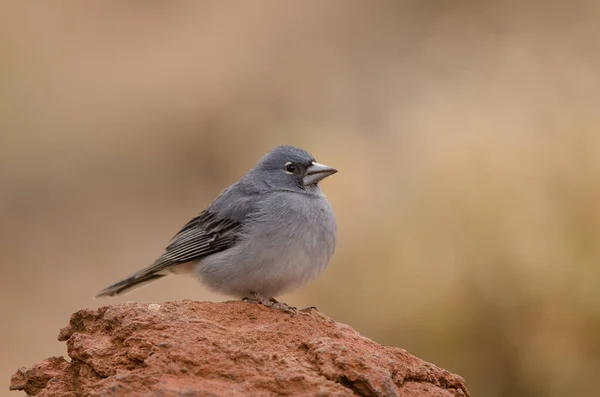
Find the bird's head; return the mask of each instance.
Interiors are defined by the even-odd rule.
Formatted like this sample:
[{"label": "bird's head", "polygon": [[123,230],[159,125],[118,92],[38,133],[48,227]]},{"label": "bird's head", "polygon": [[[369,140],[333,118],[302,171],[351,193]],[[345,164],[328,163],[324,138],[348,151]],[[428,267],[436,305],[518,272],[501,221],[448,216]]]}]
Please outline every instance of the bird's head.
[{"label": "bird's head", "polygon": [[291,146],[279,146],[267,153],[248,174],[258,179],[272,189],[281,189],[299,191],[313,190],[321,180],[337,172],[334,168],[318,163],[311,154],[302,149]]}]

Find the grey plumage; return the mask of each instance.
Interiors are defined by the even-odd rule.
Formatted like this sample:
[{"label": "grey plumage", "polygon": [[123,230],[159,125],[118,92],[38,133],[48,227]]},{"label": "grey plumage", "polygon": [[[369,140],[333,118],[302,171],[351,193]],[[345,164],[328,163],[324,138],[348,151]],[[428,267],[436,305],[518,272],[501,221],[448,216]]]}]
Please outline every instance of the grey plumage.
[{"label": "grey plumage", "polygon": [[172,239],[163,254],[150,266],[141,270],[101,291],[97,296],[110,296],[119,294],[172,273],[192,273],[214,291],[238,297],[256,296],[262,302],[301,286],[321,273],[330,261],[335,247],[337,231],[335,219],[329,202],[318,185],[319,181],[336,172],[333,168],[316,163],[312,155],[301,149],[290,146],[280,146],[268,153],[240,180],[222,192],[208,208],[187,223]]}]

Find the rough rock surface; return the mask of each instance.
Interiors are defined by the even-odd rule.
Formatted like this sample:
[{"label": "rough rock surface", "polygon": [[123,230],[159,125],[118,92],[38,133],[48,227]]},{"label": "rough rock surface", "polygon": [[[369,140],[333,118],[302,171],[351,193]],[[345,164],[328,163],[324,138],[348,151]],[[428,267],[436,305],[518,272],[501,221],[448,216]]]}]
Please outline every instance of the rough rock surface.
[{"label": "rough rock surface", "polygon": [[159,304],[128,303],[91,310],[81,310],[71,316],[70,325],[60,331],[59,340],[67,342],[69,361],[61,357],[49,358],[29,369],[21,368],[12,377],[10,390],[24,390],[28,395],[77,397],[84,396],[316,396],[469,396],[464,380],[460,377],[411,355],[402,349],[382,346],[360,335],[347,325],[338,323],[318,312],[300,313],[294,317],[264,306],[240,301],[220,303],[184,301]]}]

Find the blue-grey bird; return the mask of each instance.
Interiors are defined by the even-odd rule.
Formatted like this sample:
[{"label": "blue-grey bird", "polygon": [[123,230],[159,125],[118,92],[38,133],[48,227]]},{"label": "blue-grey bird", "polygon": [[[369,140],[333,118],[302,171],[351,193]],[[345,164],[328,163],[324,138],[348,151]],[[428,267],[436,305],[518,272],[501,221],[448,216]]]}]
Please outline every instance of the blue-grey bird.
[{"label": "blue-grey bird", "polygon": [[275,297],[298,288],[317,276],[326,268],[334,252],[337,234],[337,227],[332,207],[317,183],[338,171],[333,168],[316,162],[313,156],[304,150],[290,146],[279,146],[268,153],[248,172],[238,181],[222,192],[209,207],[187,223],[172,239],[164,252],[153,264],[114,284],[99,292],[97,297],[117,295],[172,273],[191,273],[214,291],[285,309],[287,305],[276,301]]}]

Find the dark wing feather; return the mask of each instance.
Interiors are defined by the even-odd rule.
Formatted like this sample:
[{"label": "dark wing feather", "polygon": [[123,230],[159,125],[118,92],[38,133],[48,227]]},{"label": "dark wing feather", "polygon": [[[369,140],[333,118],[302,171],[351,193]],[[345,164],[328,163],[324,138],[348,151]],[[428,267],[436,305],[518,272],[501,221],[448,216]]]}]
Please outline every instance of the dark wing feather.
[{"label": "dark wing feather", "polygon": [[97,296],[110,296],[122,293],[156,279],[166,275],[163,271],[173,266],[198,260],[209,255],[225,250],[233,246],[238,238],[242,221],[256,210],[256,203],[260,198],[260,192],[254,185],[239,181],[221,193],[208,209],[204,211],[187,223],[171,240],[164,253],[153,264],[102,290]]},{"label": "dark wing feather", "polygon": [[165,252],[152,265],[133,274],[125,279],[113,284],[99,292],[97,297],[118,295],[166,275],[161,272],[170,267],[200,259],[211,254],[217,253],[230,247],[234,244],[237,238],[237,233],[241,226],[240,222],[229,219],[221,218],[207,211],[204,211],[185,225],[172,239]]},{"label": "dark wing feather", "polygon": [[237,238],[237,232],[241,226],[239,222],[229,219],[220,218],[214,214],[204,211],[185,225],[171,240],[164,254],[160,257],[149,267],[144,270],[144,274],[153,273],[157,272],[174,265],[190,262],[223,250],[232,246]]}]

